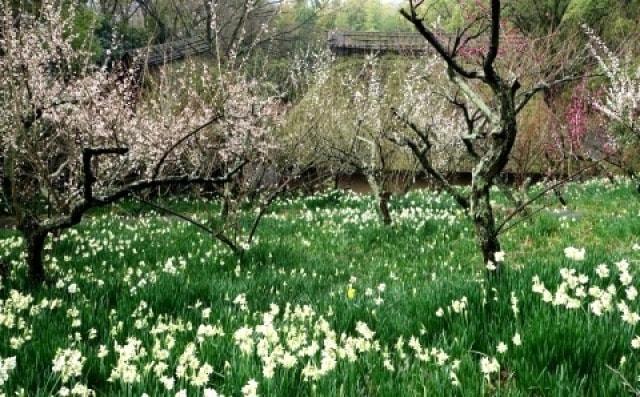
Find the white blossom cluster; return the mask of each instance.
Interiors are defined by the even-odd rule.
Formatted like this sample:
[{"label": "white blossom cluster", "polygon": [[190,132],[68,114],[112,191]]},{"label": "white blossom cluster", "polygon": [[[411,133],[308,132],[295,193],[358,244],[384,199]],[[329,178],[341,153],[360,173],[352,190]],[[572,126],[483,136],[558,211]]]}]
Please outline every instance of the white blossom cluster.
[{"label": "white blossom cluster", "polygon": [[640,68],[633,70],[611,50],[607,46],[597,34],[589,26],[582,26],[589,39],[588,48],[592,55],[597,61],[608,81],[604,99],[595,101],[594,106],[609,118],[622,124],[638,137],[640,133]]},{"label": "white blossom cluster", "polygon": [[[287,107],[280,104],[281,93],[269,90],[261,80],[249,78],[242,63],[229,63],[227,68],[214,70],[207,64],[187,60],[175,66],[161,68],[155,73],[144,74],[141,66],[145,61],[137,57],[128,66],[109,55],[102,65],[95,64],[90,37],[83,41],[72,31],[76,9],[53,0],[45,0],[33,14],[25,10],[20,15],[20,23],[15,23],[12,2],[2,0],[0,46],[3,52],[0,62],[0,88],[3,98],[0,102],[0,156],[10,155],[17,175],[27,176],[11,179],[16,196],[10,197],[12,205],[29,209],[44,200],[51,218],[67,215],[82,202],[84,190],[83,154],[87,148],[127,149],[127,154],[101,155],[94,166],[94,196],[107,196],[122,187],[122,181],[139,182],[165,178],[209,178],[215,172],[232,170],[241,157],[260,162],[276,146],[272,135]],[[117,53],[118,38],[114,37],[110,55]]]}]

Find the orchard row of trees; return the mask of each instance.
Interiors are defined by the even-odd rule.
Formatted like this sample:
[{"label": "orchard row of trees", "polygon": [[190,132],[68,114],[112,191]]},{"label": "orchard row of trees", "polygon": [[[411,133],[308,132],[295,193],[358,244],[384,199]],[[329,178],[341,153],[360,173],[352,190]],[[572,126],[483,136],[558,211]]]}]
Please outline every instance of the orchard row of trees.
[{"label": "orchard row of trees", "polygon": [[[471,219],[486,267],[496,270],[501,259],[499,235],[514,225],[533,201],[585,171],[606,164],[633,176],[635,166],[624,159],[637,152],[640,135],[640,78],[630,60],[609,49],[591,27],[583,26],[584,47],[558,45],[556,34],[536,38],[508,18],[512,8],[498,0],[431,4],[425,1],[407,1],[400,14],[434,49],[430,55],[391,66],[372,55],[355,66],[345,67],[325,52],[309,51],[294,57],[286,74],[288,85],[276,84],[269,78],[261,46],[289,32],[278,27],[276,16],[289,4],[243,0],[232,10],[215,1],[203,4],[212,50],[208,59],[191,59],[152,71],[145,68],[144,51],[135,52],[141,57],[125,63],[119,56],[122,36],[112,35],[102,57],[94,57],[98,25],[78,30],[78,14],[87,8],[53,0],[27,5],[4,0],[0,38],[0,156],[2,167],[2,205],[25,239],[29,274],[36,283],[45,280],[43,249],[48,237],[80,223],[88,211],[132,197],[145,201],[145,192],[207,191],[221,202],[221,210],[208,224],[174,213],[210,234],[239,254],[252,241],[262,216],[278,196],[316,177],[358,172],[365,176],[378,200],[381,222],[392,224],[389,203],[392,192],[389,176],[399,163],[411,175],[421,172],[450,194]],[[505,167],[526,152],[544,154],[550,178],[544,190],[532,197],[514,193],[504,180]],[[533,140],[521,133],[537,114],[531,107],[537,102],[547,104],[550,123],[537,127],[545,132]],[[491,194],[496,185],[512,198],[513,208],[501,219],[497,219]],[[450,171],[466,166],[473,174],[470,189],[460,189],[448,179]],[[564,112],[557,111],[558,90],[568,86],[577,86]],[[430,16],[439,6],[461,19],[454,27]],[[243,227],[239,218],[246,213],[256,214],[250,228]],[[579,169],[565,168],[566,159],[580,161]],[[290,86],[297,96],[281,89]]]}]

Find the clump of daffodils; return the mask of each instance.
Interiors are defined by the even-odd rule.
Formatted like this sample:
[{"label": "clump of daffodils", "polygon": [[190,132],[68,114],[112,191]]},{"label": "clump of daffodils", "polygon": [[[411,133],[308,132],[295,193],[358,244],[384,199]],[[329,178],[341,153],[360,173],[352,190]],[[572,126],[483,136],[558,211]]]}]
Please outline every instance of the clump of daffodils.
[{"label": "clump of daffodils", "polygon": [[222,328],[218,325],[200,324],[197,330],[197,339],[199,343],[202,343],[208,339],[213,338],[217,336],[224,336],[225,334]]},{"label": "clump of daffodils", "polygon": [[183,352],[178,359],[178,364],[176,368],[176,375],[178,379],[186,380],[192,385],[196,387],[201,387],[207,384],[211,375],[214,371],[212,366],[207,363],[201,363],[197,356],[196,347],[197,346],[193,343],[188,344]]},{"label": "clump of daffodils", "polygon": [[247,383],[247,384],[243,386],[241,390],[243,397],[258,397],[258,392],[257,394],[259,384],[258,383],[255,379],[250,379]]},{"label": "clump of daffodils", "polygon": [[59,375],[63,383],[66,383],[69,379],[81,376],[83,367],[86,359],[79,350],[72,348],[67,349],[58,349],[53,360],[52,372],[59,374]]},{"label": "clump of daffodils", "polygon": [[95,392],[91,389],[81,383],[77,383],[70,388],[65,386],[61,387],[57,394],[62,397],[72,396],[75,397],[90,397],[95,396]]},{"label": "clump of daffodils", "polygon": [[[578,272],[574,269],[564,268],[560,270],[562,281],[553,292],[547,288],[537,275],[533,277],[532,291],[542,296],[543,302],[573,310],[586,306],[589,313],[597,317],[601,317],[608,313],[618,312],[623,323],[634,326],[640,322],[640,314],[635,306],[638,293],[637,288],[632,284],[634,279],[630,263],[626,260],[622,260],[614,264],[614,270],[605,264],[599,264],[594,270],[597,277],[591,280],[587,275]],[[640,339],[636,337],[631,343],[634,349],[640,348]],[[583,253],[570,253],[570,255],[578,258],[583,257]],[[606,282],[606,285],[598,285],[599,282]]]},{"label": "clump of daffodils", "polygon": [[582,261],[584,260],[586,255],[586,251],[583,247],[579,249],[571,246],[564,249],[564,253],[567,258],[576,261]]},{"label": "clump of daffodils", "polygon": [[16,357],[9,357],[4,359],[0,358],[0,386],[3,386],[9,378],[10,374],[16,367]]},{"label": "clump of daffodils", "polygon": [[495,357],[490,358],[488,357],[482,357],[480,361],[480,370],[487,382],[490,382],[492,375],[499,373],[500,369],[500,365],[498,361]]},{"label": "clump of daffodils", "polygon": [[[269,311],[258,314],[262,321],[254,326],[245,324],[233,333],[233,339],[241,354],[248,358],[255,355],[261,361],[262,375],[265,379],[272,379],[278,370],[288,370],[299,367],[304,381],[315,382],[335,372],[340,362],[352,364],[367,357],[378,356],[384,368],[391,373],[395,371],[394,359],[388,347],[383,347],[376,338],[376,332],[366,323],[362,321],[356,322],[353,334],[335,331],[323,315],[318,314],[310,305],[292,306],[288,303],[283,310],[278,305],[272,304]],[[418,361],[431,362],[441,367],[449,363],[449,355],[441,349],[423,347],[417,337],[411,337],[409,345]],[[405,342],[401,337],[396,347],[396,358],[408,361],[409,357],[403,348]]]},{"label": "clump of daffodils", "polygon": [[141,375],[138,369],[138,363],[147,355],[147,351],[142,346],[142,341],[131,336],[124,345],[120,345],[115,341],[114,350],[118,355],[118,359],[115,366],[112,370],[111,374],[108,380],[112,382],[115,381],[120,381],[126,384],[138,383],[141,379]]}]

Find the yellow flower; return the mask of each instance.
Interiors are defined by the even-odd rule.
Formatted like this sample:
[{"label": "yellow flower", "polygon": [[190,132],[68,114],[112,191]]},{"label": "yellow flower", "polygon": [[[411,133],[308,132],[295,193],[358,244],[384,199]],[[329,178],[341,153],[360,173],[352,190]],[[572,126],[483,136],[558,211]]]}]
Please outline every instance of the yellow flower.
[{"label": "yellow flower", "polygon": [[349,299],[354,299],[356,294],[356,289],[352,287],[348,287],[350,288],[347,288],[347,292],[346,292],[348,300]]}]

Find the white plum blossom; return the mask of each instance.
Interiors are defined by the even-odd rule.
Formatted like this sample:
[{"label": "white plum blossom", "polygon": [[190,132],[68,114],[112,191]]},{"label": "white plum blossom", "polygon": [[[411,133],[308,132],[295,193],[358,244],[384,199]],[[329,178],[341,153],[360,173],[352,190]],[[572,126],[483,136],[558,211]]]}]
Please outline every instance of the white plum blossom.
[{"label": "white plum blossom", "polygon": [[592,55],[598,62],[608,81],[604,99],[594,101],[594,107],[610,119],[620,123],[639,139],[640,135],[640,118],[638,117],[640,108],[640,68],[633,69],[625,66],[623,61],[612,51],[592,29],[585,25],[583,28],[589,38],[588,47]]},{"label": "white plum blossom", "polygon": [[[81,40],[75,29],[77,13],[84,12],[83,6],[50,0],[44,0],[33,7],[23,6],[15,16],[15,6],[8,0],[2,0],[0,22],[2,57],[0,64],[0,158],[11,152],[13,160],[10,195],[5,199],[15,208],[17,230],[24,235],[37,235],[39,239],[78,224],[89,209],[110,204],[140,191],[159,186],[219,184],[235,177],[246,161],[263,162],[267,153],[279,148],[273,134],[288,106],[282,104],[282,97],[266,87],[267,82],[249,76],[244,62],[225,62],[225,68],[212,68],[208,63],[187,59],[175,66],[162,68],[153,74],[143,67],[142,51],[137,52],[131,64],[110,54],[101,65],[96,63],[93,45],[102,40],[94,36]],[[27,256],[31,277],[43,280],[45,270],[40,261]],[[180,267],[168,262],[165,271],[173,275]],[[71,283],[67,291],[73,295],[79,292],[77,284]],[[117,49],[119,39],[117,34],[112,37],[112,49]],[[235,40],[244,39],[246,32],[240,32]],[[35,208],[48,208],[44,213],[38,212]]]}]

